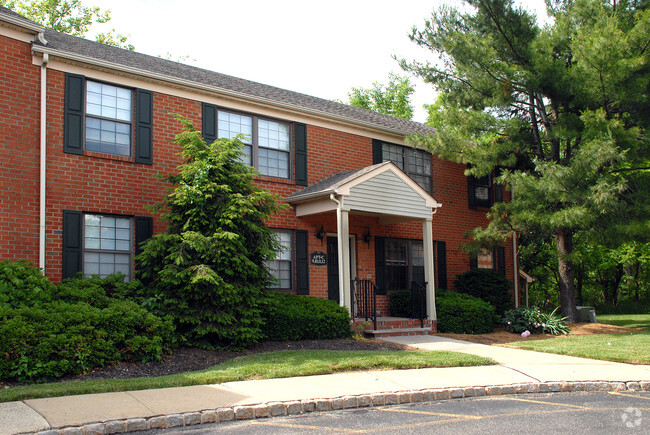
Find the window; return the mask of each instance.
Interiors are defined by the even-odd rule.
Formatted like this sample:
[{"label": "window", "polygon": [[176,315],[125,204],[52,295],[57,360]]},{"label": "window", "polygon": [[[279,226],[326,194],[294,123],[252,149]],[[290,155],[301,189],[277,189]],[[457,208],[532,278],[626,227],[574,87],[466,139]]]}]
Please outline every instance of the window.
[{"label": "window", "polygon": [[383,161],[391,161],[414,180],[420,186],[429,193],[432,193],[432,181],[431,174],[432,170],[431,163],[431,154],[422,150],[410,148],[403,146],[386,143],[382,143],[382,157]]},{"label": "window", "polygon": [[264,175],[281,178],[290,178],[291,129],[289,124],[281,122],[259,118],[254,116],[244,115],[222,111],[218,111],[218,138],[232,138],[239,134],[243,134],[247,137],[244,141],[245,162],[255,167]]},{"label": "window", "polygon": [[506,274],[505,265],[505,247],[501,246],[498,246],[492,249],[483,249],[477,254],[470,254],[470,268],[492,269],[504,275]]},{"label": "window", "polygon": [[385,285],[387,290],[410,289],[412,281],[424,282],[424,260],[423,241],[400,239],[391,239],[387,238],[385,241]]},{"label": "window", "polygon": [[131,90],[107,84],[86,80],[86,105],[85,150],[124,156],[131,156],[132,118],[132,107],[133,103]]},{"label": "window", "polygon": [[493,260],[493,252],[490,250],[482,249],[480,253],[478,253],[477,262],[477,267],[484,269],[493,269],[494,265]]},{"label": "window", "polygon": [[83,228],[83,272],[84,276],[98,275],[102,277],[116,273],[123,273],[128,281],[131,277],[132,222],[131,218],[89,214],[85,214]]},{"label": "window", "polygon": [[272,230],[283,248],[277,255],[276,260],[267,262],[267,267],[272,275],[277,281],[271,285],[271,288],[291,290],[292,288],[292,268],[291,266],[293,253],[292,252],[292,232],[285,230]]}]

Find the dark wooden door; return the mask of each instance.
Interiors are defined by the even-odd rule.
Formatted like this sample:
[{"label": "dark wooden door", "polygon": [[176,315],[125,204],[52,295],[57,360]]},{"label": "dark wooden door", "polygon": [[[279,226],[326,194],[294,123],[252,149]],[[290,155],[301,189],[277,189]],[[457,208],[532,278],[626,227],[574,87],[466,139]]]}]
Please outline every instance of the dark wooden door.
[{"label": "dark wooden door", "polygon": [[339,303],[339,280],[338,257],[338,246],[337,237],[327,237],[327,266],[328,288],[328,299]]}]

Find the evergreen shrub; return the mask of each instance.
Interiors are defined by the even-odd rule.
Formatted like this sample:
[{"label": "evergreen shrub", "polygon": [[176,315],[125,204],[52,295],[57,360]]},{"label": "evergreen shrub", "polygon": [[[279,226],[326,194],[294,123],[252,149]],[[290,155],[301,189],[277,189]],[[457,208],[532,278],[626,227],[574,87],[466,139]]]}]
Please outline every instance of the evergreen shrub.
[{"label": "evergreen shrub", "polygon": [[412,297],[411,290],[396,290],[391,292],[390,293],[390,298],[389,303],[390,315],[394,317],[407,317],[407,318],[412,316]]},{"label": "evergreen shrub", "polygon": [[502,315],[506,311],[513,308],[512,296],[510,292],[512,284],[505,276],[493,270],[475,268],[458,275],[454,282],[454,286],[458,291],[481,299],[489,303],[495,307],[495,311],[498,315]]},{"label": "evergreen shrub", "polygon": [[494,307],[488,303],[478,298],[469,295],[451,291],[442,290],[438,290],[436,299],[437,317],[438,323],[437,327],[439,332],[457,333],[464,334],[475,334],[488,333],[493,331],[496,318]]},{"label": "evergreen shrub", "polygon": [[352,334],[350,324],[351,320],[347,309],[329,300],[319,298],[282,293],[278,291],[269,291],[264,310],[264,322],[263,331],[265,338],[270,341],[282,341],[348,338]]}]

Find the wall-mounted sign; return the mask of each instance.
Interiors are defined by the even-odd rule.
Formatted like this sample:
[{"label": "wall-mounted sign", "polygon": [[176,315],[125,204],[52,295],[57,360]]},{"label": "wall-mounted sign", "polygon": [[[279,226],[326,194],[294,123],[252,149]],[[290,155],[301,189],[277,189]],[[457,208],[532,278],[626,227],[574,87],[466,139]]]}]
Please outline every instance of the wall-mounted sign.
[{"label": "wall-mounted sign", "polygon": [[310,258],[311,260],[311,264],[317,266],[326,266],[327,264],[327,257],[325,253],[320,251],[316,251],[316,252],[311,253]]}]

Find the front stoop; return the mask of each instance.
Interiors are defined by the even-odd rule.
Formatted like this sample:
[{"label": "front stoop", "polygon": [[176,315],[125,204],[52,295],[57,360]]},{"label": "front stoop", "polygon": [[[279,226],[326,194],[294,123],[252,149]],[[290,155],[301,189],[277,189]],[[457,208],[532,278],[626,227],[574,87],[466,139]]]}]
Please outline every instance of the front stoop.
[{"label": "front stoop", "polygon": [[[419,319],[415,319],[391,317],[378,317],[376,324],[376,329],[372,329],[373,327],[372,323],[364,325],[364,335],[376,338],[382,337],[395,336],[404,336],[429,335],[436,332],[436,322],[426,319],[424,321],[424,327],[422,327]],[[364,319],[355,319],[353,326],[357,327],[364,324]]]}]

